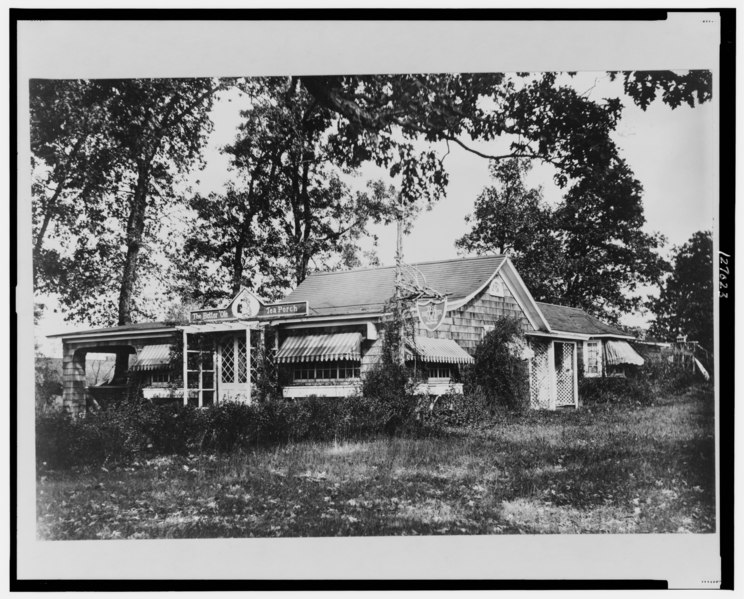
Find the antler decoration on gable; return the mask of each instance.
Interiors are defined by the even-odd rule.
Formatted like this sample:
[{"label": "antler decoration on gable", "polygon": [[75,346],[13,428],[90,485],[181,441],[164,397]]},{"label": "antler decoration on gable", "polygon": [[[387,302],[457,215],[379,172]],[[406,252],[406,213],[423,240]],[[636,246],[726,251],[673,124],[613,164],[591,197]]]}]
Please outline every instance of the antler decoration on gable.
[{"label": "antler decoration on gable", "polygon": [[402,263],[401,266],[403,272],[400,285],[400,296],[402,300],[413,301],[423,298],[438,299],[444,298],[446,295],[428,286],[425,275],[417,268],[412,265]]}]

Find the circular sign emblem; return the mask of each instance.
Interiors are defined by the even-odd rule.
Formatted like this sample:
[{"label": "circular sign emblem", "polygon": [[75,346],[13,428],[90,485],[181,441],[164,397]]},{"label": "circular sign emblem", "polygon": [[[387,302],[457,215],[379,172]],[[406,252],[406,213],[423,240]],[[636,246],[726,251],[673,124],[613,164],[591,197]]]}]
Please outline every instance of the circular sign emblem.
[{"label": "circular sign emblem", "polygon": [[234,317],[239,318],[250,318],[254,316],[258,313],[260,306],[258,300],[250,294],[244,291],[233,303],[231,312]]}]

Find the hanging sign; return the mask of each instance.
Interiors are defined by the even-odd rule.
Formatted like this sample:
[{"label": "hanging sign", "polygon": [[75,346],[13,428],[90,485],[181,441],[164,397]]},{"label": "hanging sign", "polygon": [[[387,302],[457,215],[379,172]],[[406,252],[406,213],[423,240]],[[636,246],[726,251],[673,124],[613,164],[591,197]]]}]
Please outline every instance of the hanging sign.
[{"label": "hanging sign", "polygon": [[226,307],[193,311],[190,314],[190,321],[193,323],[212,322],[216,321],[238,319],[248,319],[255,318],[258,314],[263,305],[259,299],[246,288],[242,288]]},{"label": "hanging sign", "polygon": [[265,304],[244,287],[231,301],[226,307],[193,311],[190,314],[190,322],[195,323],[213,322],[227,320],[249,320],[253,319],[266,320],[276,320],[285,318],[302,317],[308,315],[308,306],[307,301]]},{"label": "hanging sign", "polygon": [[262,305],[258,313],[257,318],[261,319],[272,320],[287,318],[308,316],[308,305],[307,301],[301,301],[299,302],[279,303]]},{"label": "hanging sign", "polygon": [[417,303],[417,310],[420,322],[428,331],[435,331],[443,322],[447,307],[447,297],[440,299],[433,299],[419,300]]}]

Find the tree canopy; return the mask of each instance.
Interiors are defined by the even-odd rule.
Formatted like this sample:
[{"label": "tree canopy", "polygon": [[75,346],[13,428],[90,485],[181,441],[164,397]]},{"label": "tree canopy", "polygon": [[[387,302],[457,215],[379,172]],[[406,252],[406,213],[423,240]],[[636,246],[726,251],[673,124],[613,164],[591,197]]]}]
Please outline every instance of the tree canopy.
[{"label": "tree canopy", "polygon": [[713,273],[713,241],[710,231],[698,231],[686,243],[675,249],[673,257],[673,269],[662,284],[659,297],[651,301],[649,306],[655,317],[651,324],[649,331],[649,335],[666,340],[674,340],[678,334],[687,335],[689,340],[698,342],[709,351],[713,351],[714,328],[713,313],[714,295],[715,291]]},{"label": "tree canopy", "polygon": [[153,254],[146,249],[154,240],[163,206],[175,201],[172,187],[177,177],[199,164],[202,148],[211,129],[210,111],[215,95],[227,82],[210,79],[56,81],[35,81],[31,87],[31,133],[33,158],[40,163],[41,174],[34,185],[37,282],[38,289],[58,294],[64,307],[77,319],[99,324],[131,323],[143,283],[141,272],[147,271]]},{"label": "tree canopy", "polygon": [[355,172],[356,161],[349,158],[346,149],[325,143],[333,131],[333,114],[320,106],[303,89],[286,94],[286,82],[268,78],[253,97],[250,109],[244,111],[235,141],[224,149],[240,181],[229,185],[225,193],[212,193],[207,198],[197,194],[189,201],[196,215],[179,261],[184,265],[184,283],[208,300],[233,294],[244,284],[269,300],[277,298],[306,278],[310,268],[323,270],[339,265],[349,267],[358,264],[361,250],[357,242],[367,234],[367,223],[388,221],[394,217],[395,188],[380,181],[370,181],[364,191],[353,192],[341,176]]},{"label": "tree canopy", "polygon": [[[554,166],[556,185],[566,190],[562,218],[551,230],[567,231],[568,218],[580,220],[560,242],[574,260],[569,270],[572,279],[558,278],[556,288],[579,300],[590,287],[610,289],[592,307],[624,311],[635,304],[624,300],[620,290],[653,275],[651,255],[655,242],[641,234],[640,189],[611,136],[622,113],[620,98],[594,100],[576,90],[559,74],[444,74],[309,76],[255,79],[236,83],[255,99],[236,140],[227,150],[244,180],[223,192],[187,200],[203,222],[203,232],[192,230],[192,264],[211,262],[211,269],[226,269],[231,287],[270,268],[298,283],[316,258],[323,269],[336,259],[354,263],[366,222],[388,218],[391,197],[418,206],[438,200],[448,185],[447,148],[457,145],[476,156],[499,162],[509,158],[540,161]],[[34,263],[37,291],[56,293],[71,318],[98,324],[128,323],[147,314],[142,303],[143,290],[163,272],[159,233],[167,208],[188,202],[176,182],[202,165],[202,151],[212,126],[210,115],[216,94],[237,81],[200,78],[145,80],[34,81],[31,85],[31,137],[34,174]],[[673,108],[708,101],[711,96],[710,72],[634,72],[610,74],[622,79],[625,93],[643,109],[657,99]],[[385,169],[398,190],[380,184],[359,195],[348,189],[339,173],[348,173],[369,161]],[[226,239],[206,238],[210,227],[224,227]],[[615,267],[598,273],[592,261],[600,259]],[[506,140],[506,152],[494,150],[496,139]],[[614,242],[599,239],[612,228]],[[641,268],[640,279],[629,273]]]},{"label": "tree canopy", "polygon": [[603,177],[585,178],[570,188],[559,205],[551,207],[543,200],[541,190],[527,188],[524,178],[530,170],[530,164],[519,158],[491,164],[491,173],[496,185],[488,187],[476,199],[474,215],[468,217],[472,230],[455,243],[465,251],[477,253],[509,253],[527,286],[537,300],[576,306],[611,319],[640,306],[642,299],[631,293],[640,285],[655,283],[666,264],[656,252],[662,241],[661,236],[645,234],[641,229],[644,223],[641,186],[624,163],[619,162]]}]

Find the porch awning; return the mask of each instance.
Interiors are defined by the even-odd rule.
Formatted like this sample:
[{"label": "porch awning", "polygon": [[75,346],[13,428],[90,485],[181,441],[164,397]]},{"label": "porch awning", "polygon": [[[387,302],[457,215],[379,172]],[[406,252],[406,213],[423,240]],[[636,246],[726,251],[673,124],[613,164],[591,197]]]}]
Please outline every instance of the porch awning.
[{"label": "porch awning", "polygon": [[138,354],[136,361],[130,370],[140,371],[160,369],[166,367],[170,364],[171,356],[171,345],[164,344],[160,345],[149,345],[142,348]]},{"label": "porch awning", "polygon": [[351,360],[361,360],[361,333],[350,333],[329,334],[321,335],[307,335],[288,337],[282,344],[277,355],[277,362],[292,362]]},{"label": "porch awning", "polygon": [[628,364],[640,366],[644,364],[644,359],[632,348],[628,342],[616,340],[612,341],[609,340],[604,342],[604,348],[605,358],[608,365]]},{"label": "porch awning", "polygon": [[435,339],[418,336],[414,340],[414,344],[408,344],[406,351],[406,359],[412,359],[415,357],[425,362],[451,363],[454,364],[469,364],[474,363],[474,359],[452,339]]}]

